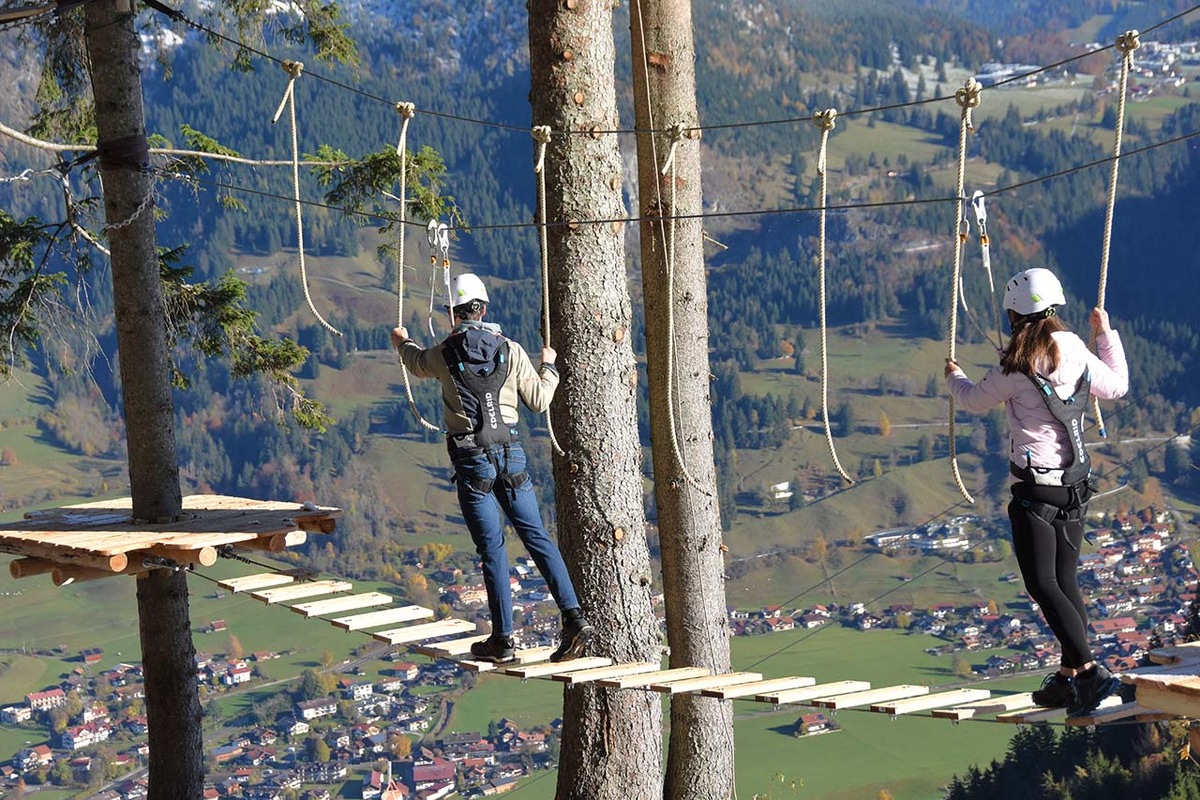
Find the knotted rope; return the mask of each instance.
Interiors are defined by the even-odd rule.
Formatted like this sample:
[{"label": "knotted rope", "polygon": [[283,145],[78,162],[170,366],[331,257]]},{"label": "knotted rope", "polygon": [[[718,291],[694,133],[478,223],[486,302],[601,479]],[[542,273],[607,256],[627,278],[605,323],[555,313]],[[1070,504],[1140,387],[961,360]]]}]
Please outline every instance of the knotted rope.
[{"label": "knotted rope", "polygon": [[[960,233],[960,227],[963,216],[963,203],[967,137],[968,131],[973,129],[970,112],[980,104],[982,86],[971,76],[961,88],[956,91],[955,97],[961,109],[956,190],[956,204],[954,222],[956,233],[954,243],[954,250],[948,337],[948,359],[956,362],[957,309],[960,292],[961,268],[964,238]],[[973,504],[974,500],[964,485],[957,460],[955,424],[955,404],[952,394],[949,398],[948,433],[950,462],[955,483],[964,499]]]},{"label": "knotted rope", "polygon": [[819,294],[819,315],[820,333],[822,417],[825,437],[829,453],[836,468],[843,480],[850,484],[855,483],[841,464],[834,445],[829,416],[828,397],[828,366],[826,282],[826,214],[827,184],[827,148],[829,135],[836,125],[837,110],[831,108],[814,113],[812,121],[820,130],[820,143],[817,164],[817,173],[819,177],[820,195],[818,262]]},{"label": "knotted rope", "polygon": [[[1104,226],[1098,291],[1097,308],[1105,308],[1107,274],[1109,263],[1113,220],[1123,135],[1128,78],[1133,62],[1133,52],[1140,47],[1139,31],[1132,30],[1116,37],[1116,48],[1121,54],[1121,65],[1114,142]],[[1092,409],[1100,436],[1107,439],[1107,431],[1097,397],[1092,396]],[[1089,338],[1089,347],[1095,347],[1096,333],[1094,328]]]},{"label": "knotted rope", "polygon": [[340,338],[343,334],[326,320],[316,308],[310,293],[307,276],[303,231],[301,191],[299,177],[299,155],[298,138],[294,91],[295,82],[301,76],[304,66],[302,62],[287,60],[280,65],[289,76],[289,80],[284,95],[271,121],[275,125],[281,116],[286,105],[290,110],[293,188],[297,228],[298,257],[304,296],[309,308],[324,328]]}]

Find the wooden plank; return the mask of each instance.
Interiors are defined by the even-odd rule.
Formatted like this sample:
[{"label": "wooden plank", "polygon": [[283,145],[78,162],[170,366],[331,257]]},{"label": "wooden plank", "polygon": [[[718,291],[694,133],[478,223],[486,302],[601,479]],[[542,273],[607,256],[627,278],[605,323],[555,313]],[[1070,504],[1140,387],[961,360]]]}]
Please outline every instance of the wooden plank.
[{"label": "wooden plank", "polygon": [[875,704],[870,707],[872,711],[896,716],[930,710],[937,708],[971,702],[980,701],[990,697],[990,691],[985,689],[960,688],[959,689],[906,699]]},{"label": "wooden plank", "polygon": [[945,718],[957,721],[996,714],[1014,710],[1028,708],[1033,705],[1031,692],[992,697],[985,701],[968,703],[948,708],[940,708],[932,711],[932,716],[938,718]]},{"label": "wooden plank", "polygon": [[761,681],[762,673],[746,672],[735,672],[722,674],[696,677],[651,684],[649,688],[653,691],[671,695],[701,690]]},{"label": "wooden plank", "polygon": [[774,704],[797,703],[804,703],[814,698],[827,697],[841,693],[847,693],[867,690],[871,687],[869,682],[854,680],[845,680],[795,689],[756,695],[755,699],[761,702],[766,702]]},{"label": "wooden plank", "polygon": [[433,644],[416,644],[411,649],[415,652],[433,658],[440,658],[453,659],[459,656],[469,653],[471,644],[488,639],[490,634],[480,634]]},{"label": "wooden plank", "polygon": [[1188,717],[1195,718],[1200,717],[1200,698],[1191,695],[1174,693],[1169,686],[1152,684],[1138,684],[1136,692],[1136,701],[1144,707],[1151,708],[1180,717]]},{"label": "wooden plank", "polygon": [[614,664],[610,666],[592,668],[564,674],[551,675],[551,679],[573,685],[579,683],[590,682],[626,676],[638,675],[661,670],[661,664],[653,662],[634,662],[636,663]]},{"label": "wooden plank", "polygon": [[324,600],[297,604],[289,607],[295,612],[307,617],[321,616],[321,615],[390,604],[395,599],[391,596],[380,592],[369,592],[363,594],[351,595]]},{"label": "wooden plank", "polygon": [[372,627],[377,627],[433,618],[434,612],[430,609],[416,605],[409,605],[343,617],[330,620],[333,626],[349,631],[357,631]]},{"label": "wooden plank", "polygon": [[250,596],[269,605],[287,601],[351,590],[353,586],[351,582],[335,580],[325,580],[299,583],[279,588],[252,591]]},{"label": "wooden plank", "polygon": [[1079,717],[1068,717],[1064,725],[1084,727],[1103,724],[1116,721],[1133,719],[1140,722],[1174,719],[1175,715],[1144,707],[1136,702],[1123,702],[1118,705],[1107,708],[1098,709],[1090,715]]},{"label": "wooden plank", "polygon": [[372,637],[379,641],[394,645],[412,643],[475,630],[475,623],[459,619],[445,619],[445,620],[372,633]]},{"label": "wooden plank", "polygon": [[811,705],[835,710],[865,706],[924,695],[929,693],[929,687],[918,685],[897,685],[825,697],[816,698],[811,701]]},{"label": "wooden plank", "polygon": [[[1034,708],[1005,714],[1000,714],[995,717],[997,722],[1020,724],[1030,724],[1040,722],[1053,721],[1067,718],[1067,710],[1063,708]],[[1115,695],[1107,698],[1099,704],[1098,710],[1105,710],[1112,709],[1123,704],[1122,698]]]},{"label": "wooden plank", "polygon": [[545,677],[587,669],[612,665],[613,661],[609,658],[599,657],[583,657],[555,663],[547,662],[527,665],[504,667],[503,673],[524,679]]},{"label": "wooden plank", "polygon": [[294,582],[294,577],[278,573],[271,572],[217,581],[219,586],[235,593],[243,592],[283,585]]},{"label": "wooden plank", "polygon": [[1149,660],[1156,664],[1175,664],[1184,661],[1200,660],[1200,641],[1176,644],[1151,650],[1148,655]]},{"label": "wooden plank", "polygon": [[816,684],[816,679],[812,677],[793,676],[782,678],[770,679],[724,687],[706,689],[701,691],[702,696],[715,697],[721,699],[732,699],[755,696],[761,694],[811,686]]},{"label": "wooden plank", "polygon": [[556,648],[550,646],[515,650],[514,659],[500,664],[492,662],[468,659],[457,661],[458,665],[470,671],[478,673],[490,672],[515,664],[525,664],[546,662]]},{"label": "wooden plank", "polygon": [[610,688],[635,688],[648,686],[656,682],[660,683],[665,681],[692,678],[710,674],[708,669],[700,667],[682,667],[635,675],[615,677],[610,679],[602,679],[598,681],[599,685]]}]

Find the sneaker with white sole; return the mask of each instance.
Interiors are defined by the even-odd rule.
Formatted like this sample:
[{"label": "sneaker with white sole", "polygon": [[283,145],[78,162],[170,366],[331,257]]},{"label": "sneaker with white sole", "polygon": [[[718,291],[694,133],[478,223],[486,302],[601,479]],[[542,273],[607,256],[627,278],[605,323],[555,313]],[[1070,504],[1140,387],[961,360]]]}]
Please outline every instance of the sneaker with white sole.
[{"label": "sneaker with white sole", "polygon": [[1087,716],[1094,712],[1102,701],[1119,691],[1121,685],[1120,680],[1103,665],[1098,663],[1086,672],[1075,674],[1074,681],[1077,696],[1076,703],[1068,708],[1068,716],[1075,717]]}]

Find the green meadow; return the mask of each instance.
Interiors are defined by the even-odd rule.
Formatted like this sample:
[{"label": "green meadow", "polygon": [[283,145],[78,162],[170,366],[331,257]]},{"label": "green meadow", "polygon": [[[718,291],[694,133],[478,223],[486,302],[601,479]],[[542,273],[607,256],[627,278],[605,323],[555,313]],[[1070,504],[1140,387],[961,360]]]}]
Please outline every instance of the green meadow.
[{"label": "green meadow", "polygon": [[[964,774],[969,766],[1001,758],[1015,729],[1004,725],[976,723],[955,724],[922,716],[895,719],[865,711],[826,712],[842,729],[833,733],[799,739],[792,734],[797,717],[813,709],[796,706],[775,707],[742,700],[734,701],[737,791],[746,797],[774,789],[773,797],[793,797],[771,778],[779,774],[787,784],[797,781],[796,797],[824,800],[877,797],[884,788],[897,800],[915,800],[936,796],[953,774]],[[766,678],[807,674],[822,682],[847,679],[868,680],[874,687],[910,682],[934,687],[957,683],[950,670],[950,657],[934,657],[923,652],[939,640],[893,631],[862,632],[835,627],[733,639],[733,668],[760,671]],[[504,716],[525,724],[545,724],[561,714],[562,684],[537,679],[522,683],[504,676],[485,676],[455,707],[448,731],[485,731],[489,721]],[[555,775],[539,772],[524,783],[519,795],[525,800],[554,798]],[[1002,692],[1027,691],[1038,683],[1036,676],[985,684]],[[983,661],[992,651],[969,654],[970,661]]]}]

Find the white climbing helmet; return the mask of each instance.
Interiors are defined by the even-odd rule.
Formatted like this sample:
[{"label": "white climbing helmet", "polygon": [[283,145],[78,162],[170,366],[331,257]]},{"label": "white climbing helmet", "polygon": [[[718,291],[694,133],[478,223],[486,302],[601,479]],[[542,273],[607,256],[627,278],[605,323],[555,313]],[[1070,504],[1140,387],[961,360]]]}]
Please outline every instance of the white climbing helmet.
[{"label": "white climbing helmet", "polygon": [[451,295],[449,306],[454,307],[464,305],[477,300],[487,304],[489,300],[484,282],[476,275],[471,273],[464,273],[457,276],[452,282],[450,291]]},{"label": "white climbing helmet", "polygon": [[1010,310],[1022,316],[1039,313],[1053,306],[1065,305],[1066,301],[1061,283],[1050,270],[1043,268],[1033,268],[1019,273],[1011,278],[1006,287],[1003,303],[1005,310]]}]

